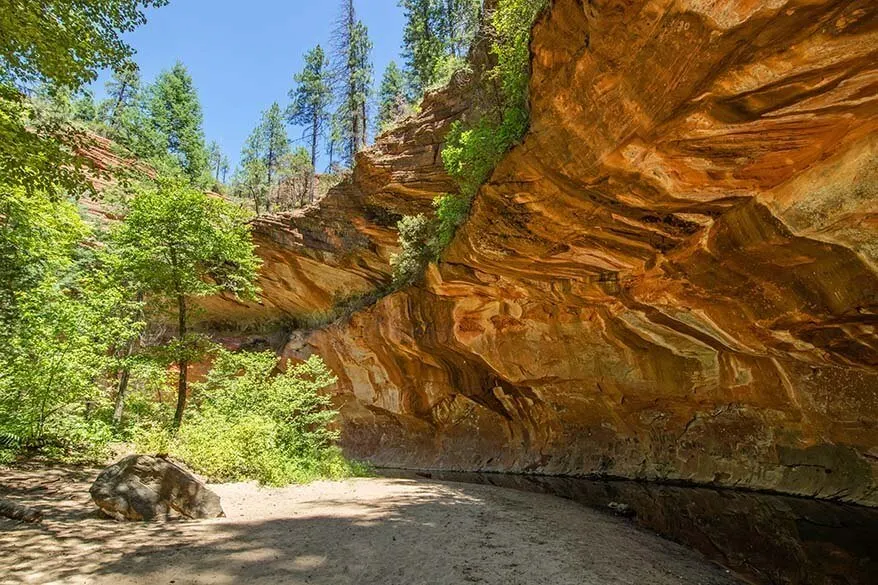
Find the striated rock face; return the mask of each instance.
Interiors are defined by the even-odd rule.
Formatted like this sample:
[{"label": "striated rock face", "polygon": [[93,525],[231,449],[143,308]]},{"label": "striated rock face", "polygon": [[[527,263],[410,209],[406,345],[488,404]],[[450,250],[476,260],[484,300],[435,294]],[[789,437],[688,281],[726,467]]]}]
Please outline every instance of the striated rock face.
[{"label": "striated rock face", "polygon": [[[557,0],[535,27],[532,44],[532,126],[523,143],[508,154],[476,198],[471,218],[422,285],[397,292],[341,324],[290,339],[284,355],[321,354],[337,374],[345,447],[382,465],[661,478],[779,490],[878,505],[878,171],[878,4],[869,0]],[[395,244],[391,216],[425,209],[434,193],[450,189],[437,156],[446,122],[458,114],[450,105],[427,102],[422,115],[360,159],[352,186],[282,226],[263,224],[258,229],[268,265],[264,283],[269,308],[326,307],[339,291],[359,291],[387,279],[387,258]]]},{"label": "striated rock face", "polygon": [[445,173],[440,154],[443,139],[449,127],[466,109],[466,103],[459,96],[466,93],[462,87],[468,80],[459,80],[445,91],[429,94],[422,105],[422,113],[407,119],[398,127],[382,136],[372,148],[358,154],[353,175],[332,190],[318,204],[293,212],[258,218],[253,225],[254,238],[264,265],[259,283],[263,293],[259,303],[239,302],[225,296],[200,302],[206,310],[206,320],[216,329],[228,324],[233,329],[321,313],[354,296],[370,292],[391,282],[390,257],[398,248],[396,225],[402,216],[430,212],[435,196],[455,190],[455,185]]}]

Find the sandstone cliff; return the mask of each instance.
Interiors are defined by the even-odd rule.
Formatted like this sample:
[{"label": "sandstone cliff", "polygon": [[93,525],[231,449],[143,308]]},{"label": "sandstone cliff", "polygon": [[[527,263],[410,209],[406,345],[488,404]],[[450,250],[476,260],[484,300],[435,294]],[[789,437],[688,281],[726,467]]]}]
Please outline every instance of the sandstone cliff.
[{"label": "sandstone cliff", "polygon": [[[337,373],[345,448],[382,465],[661,478],[769,489],[878,504],[878,97],[878,3],[868,0],[557,0],[535,26],[532,43],[531,128],[523,143],[509,153],[477,196],[470,219],[421,285],[400,291],[328,328],[294,334],[283,351],[289,357],[318,352]],[[443,173],[439,155],[444,130],[465,106],[452,89],[429,97],[420,114],[360,157],[352,180],[312,210],[260,223],[257,232],[266,264],[264,305],[223,309],[231,321],[325,309],[337,300],[387,282],[397,216],[426,210],[433,195],[454,188]]]}]

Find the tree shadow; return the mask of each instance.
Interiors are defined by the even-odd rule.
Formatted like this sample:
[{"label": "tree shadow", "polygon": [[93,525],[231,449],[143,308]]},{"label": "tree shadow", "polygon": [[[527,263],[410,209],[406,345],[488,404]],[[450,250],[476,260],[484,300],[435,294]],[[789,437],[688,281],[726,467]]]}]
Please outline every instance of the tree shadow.
[{"label": "tree shadow", "polygon": [[71,512],[88,508],[87,478],[70,484],[71,494],[57,492],[48,500],[45,520],[40,526],[0,523],[0,583],[160,584],[167,583],[317,584],[448,585],[466,583],[572,585],[626,583],[724,585],[736,582],[723,571],[682,547],[635,528],[629,523],[548,495],[522,493],[495,487],[401,479],[376,479],[318,483],[311,486],[264,490],[249,486],[223,486],[228,519],[150,523],[120,522]]}]

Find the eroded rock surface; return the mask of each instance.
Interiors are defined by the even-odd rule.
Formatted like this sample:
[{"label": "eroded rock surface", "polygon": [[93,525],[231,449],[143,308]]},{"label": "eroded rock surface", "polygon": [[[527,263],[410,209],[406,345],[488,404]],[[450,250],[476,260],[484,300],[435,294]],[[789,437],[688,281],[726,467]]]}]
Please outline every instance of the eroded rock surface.
[{"label": "eroded rock surface", "polygon": [[[345,445],[350,452],[385,465],[659,478],[763,488],[878,505],[878,316],[878,4],[868,0],[555,0],[533,31],[531,88],[532,126],[523,143],[508,154],[476,198],[471,218],[423,284],[395,293],[342,324],[291,339],[285,356],[322,355],[338,376]],[[419,120],[452,119],[451,108],[427,102],[421,115],[361,158],[349,193],[337,192],[315,216],[336,218],[304,229],[305,219],[270,228],[275,245],[282,237],[301,238],[303,247],[264,245],[266,303],[304,305],[295,295],[326,301],[386,281],[394,238],[392,215],[426,210],[433,195],[449,188],[438,157],[445,121],[418,127]]]},{"label": "eroded rock surface", "polygon": [[143,455],[131,455],[104,470],[97,478],[90,489],[92,500],[104,513],[118,520],[150,520],[166,518],[175,512],[189,518],[200,519],[224,516],[219,496],[209,489],[193,475],[166,458]]}]

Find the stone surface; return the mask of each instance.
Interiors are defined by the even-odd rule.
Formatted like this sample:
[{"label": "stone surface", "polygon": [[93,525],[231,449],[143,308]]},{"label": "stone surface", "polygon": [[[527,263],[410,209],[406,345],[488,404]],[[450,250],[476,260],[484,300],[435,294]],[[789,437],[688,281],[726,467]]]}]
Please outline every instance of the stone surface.
[{"label": "stone surface", "polygon": [[170,516],[174,512],[189,518],[214,518],[223,516],[220,498],[193,475],[166,458],[143,455],[131,455],[104,470],[96,479],[90,490],[93,501],[106,514],[118,520],[152,520]]},{"label": "stone surface", "polygon": [[[869,0],[556,0],[535,27],[532,45],[531,128],[523,143],[509,153],[477,196],[471,218],[422,285],[397,292],[340,324],[305,335],[296,331],[283,352],[288,357],[321,354],[339,377],[337,393],[347,451],[383,465],[623,476],[760,488],[878,505],[878,230],[878,4]],[[269,259],[263,279],[267,308],[325,308],[335,298],[386,281],[395,214],[425,211],[433,194],[451,188],[438,163],[443,131],[459,111],[440,95],[397,132],[360,157],[352,182],[300,218],[260,223],[263,256]],[[229,319],[245,319],[225,306]]]}]

